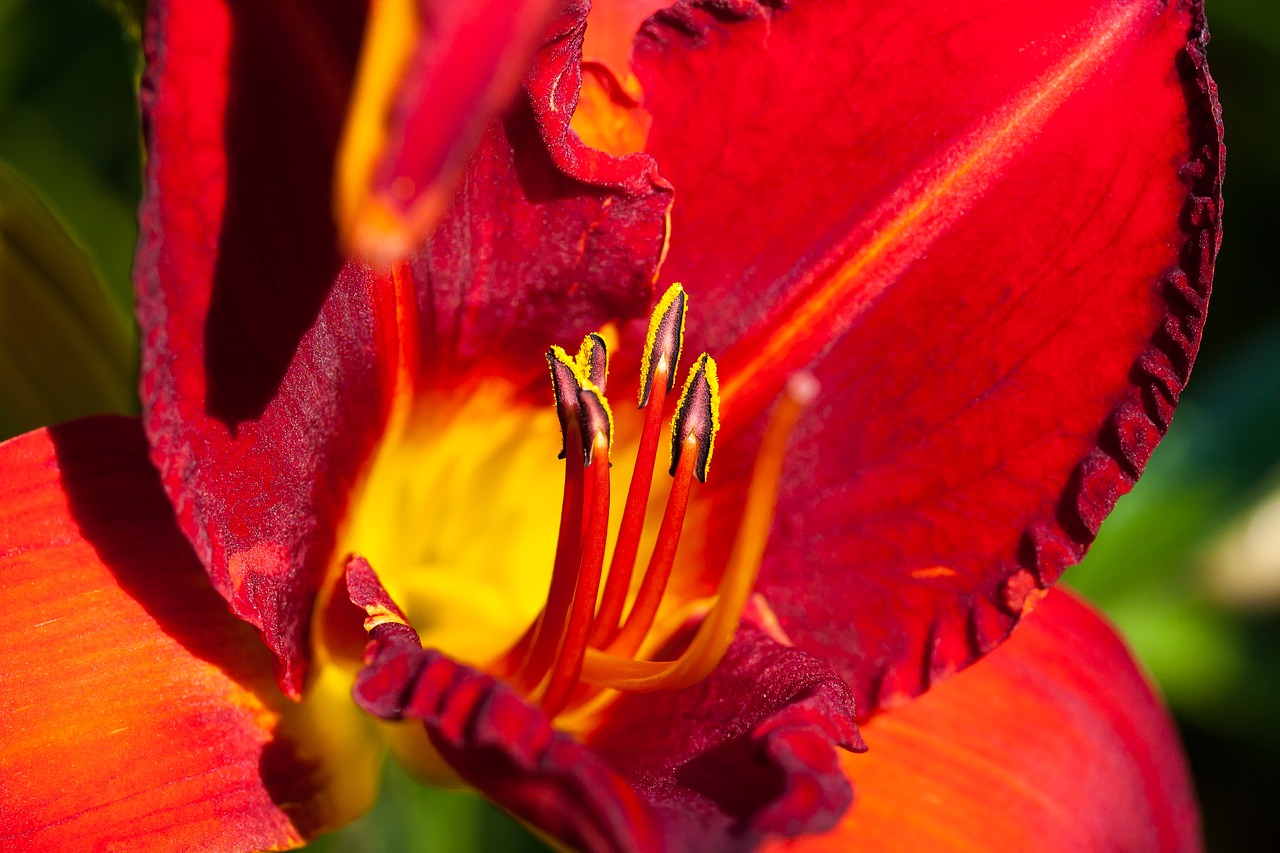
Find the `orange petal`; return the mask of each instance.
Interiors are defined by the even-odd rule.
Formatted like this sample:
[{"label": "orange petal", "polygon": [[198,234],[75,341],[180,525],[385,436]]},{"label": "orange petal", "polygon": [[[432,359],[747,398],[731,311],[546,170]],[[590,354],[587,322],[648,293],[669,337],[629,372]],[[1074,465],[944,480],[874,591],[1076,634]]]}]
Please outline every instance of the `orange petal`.
[{"label": "orange petal", "polygon": [[812,851],[940,850],[961,851],[1196,850],[1200,846],[1197,810],[1186,765],[1172,723],[1122,642],[1095,612],[1065,592],[1053,591],[995,653],[904,706],[880,715],[861,728],[870,751],[842,758],[855,787],[855,804],[832,834],[802,840],[777,849]]},{"label": "orange petal", "polygon": [[0,446],[0,595],[6,603],[0,626],[0,733],[0,846],[7,850],[79,850],[113,841],[130,850],[279,850],[360,813],[372,800],[378,752],[352,752],[364,743],[354,707],[344,694],[340,705],[325,702],[333,693],[321,680],[301,705],[291,704],[274,686],[271,655],[251,629],[230,614],[175,524],[136,420],[102,416],[28,434]]}]

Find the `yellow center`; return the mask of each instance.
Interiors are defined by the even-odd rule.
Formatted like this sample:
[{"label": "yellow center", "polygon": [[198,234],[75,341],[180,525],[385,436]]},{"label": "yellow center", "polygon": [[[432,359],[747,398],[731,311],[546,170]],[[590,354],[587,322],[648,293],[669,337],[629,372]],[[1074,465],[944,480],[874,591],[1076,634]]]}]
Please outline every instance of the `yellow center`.
[{"label": "yellow center", "polygon": [[[716,362],[703,353],[690,368],[664,443],[662,423],[681,348],[686,297],[679,285],[672,286],[655,309],[640,369],[640,418],[626,418],[615,436],[612,410],[604,397],[609,355],[603,336],[589,335],[575,358],[554,346],[549,355],[556,407],[534,404],[514,384],[493,376],[454,392],[426,392],[396,414],[352,504],[334,551],[339,562],[356,553],[368,560],[426,646],[508,681],[568,731],[580,730],[621,690],[644,691],[685,687],[709,675],[729,646],[755,581],[768,534],[787,435],[814,388],[793,382],[767,428],[730,556],[714,598],[691,602],[671,584],[692,488],[706,478],[720,416]],[[355,669],[359,656],[341,645],[323,616],[317,629],[318,661]],[[689,646],[674,660],[648,660],[694,610],[705,615]],[[634,469],[625,500],[611,499],[611,468]],[[652,477],[662,444],[670,448],[670,480]],[[332,596],[342,569],[335,563]],[[702,555],[696,541],[684,550]],[[424,741],[406,751],[424,752]]]},{"label": "yellow center", "polygon": [[561,435],[553,409],[517,399],[515,387],[503,380],[491,379],[456,395],[430,394],[418,402],[399,434],[385,440],[351,509],[336,555],[361,553],[378,572],[389,594],[404,610],[425,644],[470,665],[483,667],[503,653],[536,616],[546,595],[560,512],[560,467],[554,455]]}]

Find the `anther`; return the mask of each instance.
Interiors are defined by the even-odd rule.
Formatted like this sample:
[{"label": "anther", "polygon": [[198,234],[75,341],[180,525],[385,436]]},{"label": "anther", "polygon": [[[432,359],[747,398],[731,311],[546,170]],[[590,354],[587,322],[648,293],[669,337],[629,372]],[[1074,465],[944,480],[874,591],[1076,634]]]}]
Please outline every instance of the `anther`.
[{"label": "anther", "polygon": [[672,388],[681,350],[687,299],[681,284],[672,284],[652,312],[641,362],[641,383],[638,406],[647,409],[626,499],[624,512],[590,644],[599,648],[611,642],[616,634],[634,569],[645,520],[656,455],[662,429],[664,406],[668,393]]},{"label": "anther", "polygon": [[552,346],[546,355],[551,375],[556,411],[561,430],[562,445],[559,458],[565,459],[570,429],[577,427],[578,415],[578,396],[582,386],[582,374],[575,359],[571,357],[560,346]]},{"label": "anther", "polygon": [[639,407],[644,408],[649,402],[659,366],[665,362],[667,368],[665,392],[670,392],[673,388],[683,342],[684,323],[687,306],[687,297],[681,284],[675,283],[669,287],[652,314],[641,362],[639,398]]},{"label": "anther", "polygon": [[602,389],[592,384],[584,384],[578,393],[578,413],[584,451],[584,465],[591,466],[598,450],[599,438],[603,438],[606,452],[612,445],[613,437],[613,420],[611,411]]},{"label": "anther", "polygon": [[609,361],[609,357],[606,344],[602,336],[594,332],[585,336],[575,357],[575,361],[579,374],[590,384],[596,386],[602,393],[606,389]]},{"label": "anther", "polygon": [[700,482],[705,482],[714,446],[714,440],[719,428],[719,387],[715,361],[705,353],[699,357],[690,373],[681,396],[673,423],[670,474],[675,475],[680,459],[691,437],[696,438],[697,462],[694,472]]},{"label": "anther", "polygon": [[551,375],[557,415],[561,426],[562,446],[559,456],[566,461],[560,522],[551,582],[546,605],[536,620],[504,658],[494,665],[494,672],[504,677],[513,676],[517,685],[526,690],[536,686],[552,663],[565,617],[570,607],[584,538],[585,466],[580,396],[583,382],[575,361],[559,346],[552,346],[547,354]]}]

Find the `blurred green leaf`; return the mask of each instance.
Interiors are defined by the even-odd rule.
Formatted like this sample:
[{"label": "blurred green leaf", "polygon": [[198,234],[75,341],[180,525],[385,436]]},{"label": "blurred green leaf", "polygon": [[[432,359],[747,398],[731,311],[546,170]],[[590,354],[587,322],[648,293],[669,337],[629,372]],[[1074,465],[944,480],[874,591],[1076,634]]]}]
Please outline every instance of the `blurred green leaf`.
[{"label": "blurred green leaf", "polygon": [[98,0],[102,5],[119,20],[121,24],[137,43],[141,44],[146,14],[146,0]]},{"label": "blurred green leaf", "polygon": [[1232,353],[1195,378],[1169,432],[1134,491],[1120,502],[1085,561],[1068,572],[1066,580],[1098,603],[1111,616],[1162,688],[1176,712],[1208,731],[1247,737],[1280,748],[1280,733],[1272,722],[1280,716],[1280,621],[1275,613],[1236,610],[1211,594],[1206,581],[1207,559],[1223,535],[1272,492],[1280,466],[1280,444],[1275,430],[1280,414],[1280,327],[1237,344]]},{"label": "blurred green leaf", "polygon": [[11,169],[0,163],[0,436],[7,437],[33,428],[93,413],[135,411],[136,337],[131,321],[109,297],[93,264],[41,198]]},{"label": "blurred green leaf", "polygon": [[401,853],[406,850],[426,853],[486,853],[490,851],[544,853],[550,849],[508,815],[470,792],[445,790],[426,786],[414,781],[393,759],[385,762],[380,799],[368,814],[344,829],[316,840],[305,848],[313,853]]},{"label": "blurred green leaf", "polygon": [[131,265],[137,233],[136,208],[140,196],[142,149],[137,104],[137,83],[141,65],[141,49],[116,18],[93,0],[8,0],[0,5],[0,158],[21,172],[40,192],[76,236],[102,274],[113,299],[125,311],[132,311]]}]

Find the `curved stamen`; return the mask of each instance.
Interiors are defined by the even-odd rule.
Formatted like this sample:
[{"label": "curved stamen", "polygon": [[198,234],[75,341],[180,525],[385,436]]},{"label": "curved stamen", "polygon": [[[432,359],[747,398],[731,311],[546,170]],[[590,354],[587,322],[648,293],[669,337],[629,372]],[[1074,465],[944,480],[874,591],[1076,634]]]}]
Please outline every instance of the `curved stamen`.
[{"label": "curved stamen", "polygon": [[607,579],[603,568],[608,541],[613,420],[603,389],[608,369],[608,352],[600,335],[587,335],[574,359],[557,346],[548,353],[562,438],[561,457],[566,459],[565,483],[556,553],[546,606],[512,649],[490,668],[540,704],[550,717],[591,707],[604,688],[642,691],[683,687],[703,679],[719,663],[732,640],[758,574],[777,497],[787,439],[804,405],[816,394],[816,382],[808,375],[793,377],[765,432],[731,553],[716,594],[692,641],[675,661],[634,660],[654,628],[674,566],[694,480],[705,482],[720,424],[718,375],[715,361],[704,352],[690,370],[671,423],[671,473],[674,479],[646,570],[623,619],[645,521],[665,401],[674,384],[674,372],[683,340],[685,295],[679,284],[671,287],[653,313],[641,367],[639,404],[646,412],[635,465]]},{"label": "curved stamen", "polygon": [[700,625],[694,638],[677,660],[668,662],[639,661],[590,650],[584,662],[582,678],[586,683],[632,691],[677,689],[696,683],[706,677],[722,658],[731,642],[758,574],[774,512],[787,441],[803,409],[817,393],[817,383],[811,374],[793,375],[776,407],[765,432],[730,558],[720,582],[715,603]]},{"label": "curved stamen", "polygon": [[582,385],[575,361],[559,347],[552,347],[547,356],[551,371],[557,411],[562,429],[562,456],[566,464],[561,516],[552,576],[546,604],[538,618],[495,671],[505,675],[515,668],[514,683],[526,692],[536,686],[552,663],[566,615],[571,605],[584,534],[582,522],[585,500],[585,454],[583,450],[579,396]]},{"label": "curved stamen", "polygon": [[549,716],[554,717],[564,706],[578,682],[593,620],[602,572],[606,545],[609,510],[609,445],[607,433],[599,430],[593,437],[592,460],[587,464],[593,472],[593,494],[588,533],[576,581],[572,606],[564,628],[560,651],[554,667],[551,671],[541,703]]},{"label": "curved stamen", "polygon": [[612,641],[618,632],[620,619],[633,573],[644,524],[667,395],[673,387],[682,347],[687,298],[681,284],[672,285],[652,313],[641,363],[641,382],[638,407],[647,410],[624,509],[622,525],[619,530],[604,592],[590,642],[593,647],[603,647]]},{"label": "curved stamen", "polygon": [[640,589],[624,624],[605,650],[610,654],[629,657],[635,654],[652,626],[672,570],[682,530],[697,459],[696,438],[691,436],[687,441],[686,451],[681,457],[655,546]]}]

